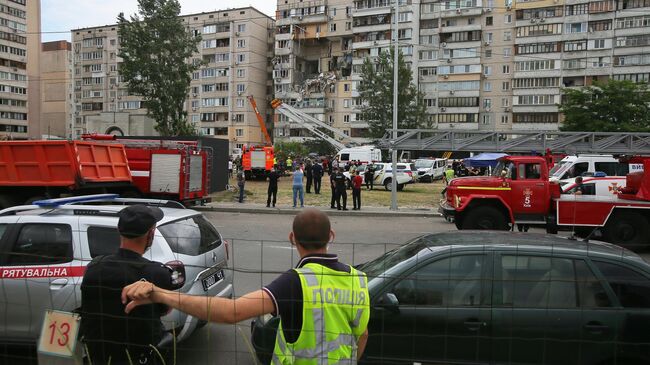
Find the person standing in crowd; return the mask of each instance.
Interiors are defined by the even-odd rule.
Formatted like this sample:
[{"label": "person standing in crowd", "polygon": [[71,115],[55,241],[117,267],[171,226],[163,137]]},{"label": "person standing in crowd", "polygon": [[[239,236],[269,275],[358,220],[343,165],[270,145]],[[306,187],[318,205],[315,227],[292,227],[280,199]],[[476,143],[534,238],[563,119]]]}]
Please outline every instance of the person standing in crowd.
[{"label": "person standing in crowd", "polygon": [[452,165],[447,165],[446,169],[443,176],[444,177],[444,181],[446,185],[449,185],[450,181],[455,177],[455,173],[454,169]]},{"label": "person standing in crowd", "polygon": [[268,173],[268,178],[269,182],[267,194],[267,203],[266,207],[270,207],[271,203],[274,208],[276,204],[278,185],[278,181],[280,176],[277,170],[277,166],[274,165],[269,174]]},{"label": "person standing in crowd", "polygon": [[240,170],[239,169],[237,176],[237,183],[239,191],[239,203],[243,203],[244,197],[245,177],[244,171]]},{"label": "person standing in crowd", "polygon": [[361,206],[361,188],[363,181],[363,179],[357,171],[354,176],[352,180],[352,186],[353,206],[353,210],[360,210]]},{"label": "person standing in crowd", "polygon": [[[347,210],[347,196],[346,185],[347,179],[343,172],[343,168],[339,167],[338,172],[334,175],[334,179],[336,200],[336,205],[338,210]],[[340,204],[342,199],[342,205]]]},{"label": "person standing in crowd", "polygon": [[370,164],[369,163],[366,167],[364,174],[365,185],[367,190],[373,190],[374,186],[374,176],[375,170],[374,165]]},{"label": "person standing in crowd", "polygon": [[290,156],[288,156],[285,163],[286,165],[286,170],[290,172],[294,170],[293,167],[293,161]]},{"label": "person standing in crowd", "polygon": [[331,174],[336,174],[338,171],[340,165],[338,160],[339,159],[335,158],[331,161]]},{"label": "person standing in crowd", "polygon": [[311,159],[308,159],[306,163],[305,164],[305,168],[304,172],[306,177],[306,192],[307,194],[311,194],[311,189],[313,181],[313,173],[312,169],[313,167]]},{"label": "person standing in crowd", "polygon": [[336,209],[335,202],[336,204],[336,184],[334,178],[335,178],[335,174],[330,174],[329,177],[330,181],[331,193],[331,201],[330,208],[332,209]]},{"label": "person standing in crowd", "polygon": [[351,161],[349,165],[350,166],[348,171],[349,171],[351,177],[353,177],[354,176],[357,169],[357,166],[355,162],[353,161]]},{"label": "person standing in crowd", "polygon": [[293,189],[293,208],[296,208],[297,204],[297,199],[299,196],[300,204],[301,208],[304,207],[304,197],[303,182],[304,174],[300,167],[296,167],[293,173],[292,187]]},{"label": "person standing in crowd", "polygon": [[233,168],[233,163],[232,159],[229,159],[228,162],[228,178],[230,179],[232,178]]},{"label": "person standing in crowd", "polygon": [[236,299],[208,296],[191,295],[165,290],[148,281],[138,281],[123,288],[121,297],[128,313],[150,303],[160,303],[182,311],[193,317],[214,322],[234,324],[248,319],[271,314],[279,316],[280,321],[277,331],[271,363],[287,365],[298,364],[357,364],[365,349],[368,337],[368,324],[370,316],[368,282],[366,275],[353,267],[340,262],[335,254],[328,254],[328,247],[336,238],[328,218],[324,213],[309,207],[295,216],[289,239],[301,258],[296,268],[287,271],[262,289],[244,295]]},{"label": "person standing in crowd", "polygon": [[[157,223],[164,215],[160,208],[141,205],[130,205],[120,211],[117,229],[120,236],[120,246],[115,254],[94,257],[86,268],[81,285],[81,331],[88,355],[93,364],[130,364],[160,364],[167,359],[165,347],[158,347],[165,334],[163,325],[160,318],[169,312],[169,307],[159,304],[150,304],[139,307],[127,314],[121,298],[122,287],[139,280],[144,280],[164,289],[173,289],[172,270],[161,263],[148,260],[142,256],[152,246]],[[163,357],[162,360],[152,347],[156,347]]]},{"label": "person standing in crowd", "polygon": [[321,183],[321,182],[323,175],[323,167],[319,162],[315,162],[313,166],[312,167],[312,174],[314,185],[315,194],[320,195]]}]

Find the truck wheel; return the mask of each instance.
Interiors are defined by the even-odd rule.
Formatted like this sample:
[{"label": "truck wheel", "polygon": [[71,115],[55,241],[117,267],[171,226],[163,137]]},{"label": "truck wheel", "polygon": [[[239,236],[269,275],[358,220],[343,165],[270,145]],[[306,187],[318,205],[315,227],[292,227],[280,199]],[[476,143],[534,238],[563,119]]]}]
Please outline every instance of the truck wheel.
[{"label": "truck wheel", "polygon": [[390,178],[384,181],[384,186],[386,191],[391,191],[391,186],[392,182]]},{"label": "truck wheel", "polygon": [[463,220],[461,227],[466,230],[470,229],[479,230],[508,230],[509,228],[505,216],[496,208],[489,206],[482,206],[469,210]]},{"label": "truck wheel", "polygon": [[648,245],[650,241],[650,232],[648,220],[640,214],[633,212],[626,212],[624,211],[612,216],[605,226],[603,234],[606,241],[626,247],[633,250],[637,250]]}]

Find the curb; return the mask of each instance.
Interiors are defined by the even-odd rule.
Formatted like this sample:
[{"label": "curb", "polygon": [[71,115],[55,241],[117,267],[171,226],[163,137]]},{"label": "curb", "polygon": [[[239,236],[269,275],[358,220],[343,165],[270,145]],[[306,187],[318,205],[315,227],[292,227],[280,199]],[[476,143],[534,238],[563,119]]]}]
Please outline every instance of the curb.
[{"label": "curb", "polygon": [[[395,212],[391,211],[352,211],[354,210],[343,211],[328,209],[321,209],[329,216],[348,216],[371,217],[443,217],[440,213],[428,210],[416,211],[411,210],[407,211],[399,211]],[[302,209],[284,208],[274,208],[242,207],[220,206],[196,206],[191,208],[198,211],[230,212],[234,213],[255,214],[281,214],[294,215],[300,212]]]}]

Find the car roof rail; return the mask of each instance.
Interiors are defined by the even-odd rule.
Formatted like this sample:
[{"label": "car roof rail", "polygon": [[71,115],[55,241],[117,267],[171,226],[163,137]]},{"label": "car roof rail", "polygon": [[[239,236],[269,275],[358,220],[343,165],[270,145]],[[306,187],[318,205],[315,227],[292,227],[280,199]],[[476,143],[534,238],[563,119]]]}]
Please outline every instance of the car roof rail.
[{"label": "car roof rail", "polygon": [[[114,198],[116,199],[104,200],[94,200],[86,201],[86,203],[108,203],[111,205],[144,205],[165,208],[186,209],[186,206],[179,202],[178,201],[161,199],[154,199],[132,198]],[[81,204],[79,203],[72,203],[75,204]]]},{"label": "car roof rail", "polygon": [[71,197],[61,198],[41,200],[33,202],[33,205],[43,208],[57,208],[66,205],[74,205],[85,204],[104,203],[112,205],[133,205],[140,204],[149,206],[164,207],[168,208],[185,209],[185,206],[178,202],[173,200],[155,199],[125,198],[120,198],[118,194],[96,194],[94,195],[77,196]]}]

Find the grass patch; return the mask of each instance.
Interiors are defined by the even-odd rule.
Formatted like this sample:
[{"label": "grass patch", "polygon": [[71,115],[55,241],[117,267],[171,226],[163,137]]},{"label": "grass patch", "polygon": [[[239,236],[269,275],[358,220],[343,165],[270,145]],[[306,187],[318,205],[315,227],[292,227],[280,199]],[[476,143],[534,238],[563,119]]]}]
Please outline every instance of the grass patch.
[{"label": "grass patch", "polygon": [[[436,208],[441,198],[440,194],[444,187],[444,183],[440,180],[433,183],[421,183],[409,184],[401,191],[397,192],[398,206],[406,208],[425,208],[429,209]],[[382,187],[376,185],[374,190],[369,191],[362,188],[361,196],[362,206],[381,207],[390,207],[391,194]],[[268,181],[247,181],[245,185],[245,203],[266,204]],[[305,194],[305,206],[330,207],[331,191],[329,184],[329,177],[325,176],[322,181],[321,195],[315,195],[312,186],[312,194]],[[278,183],[277,206],[293,206],[292,189],[290,177],[282,177]],[[224,191],[212,194],[213,202],[236,202],[238,198],[238,192]],[[352,208],[352,192],[348,189],[348,208]],[[234,178],[229,184],[236,185]]]}]

